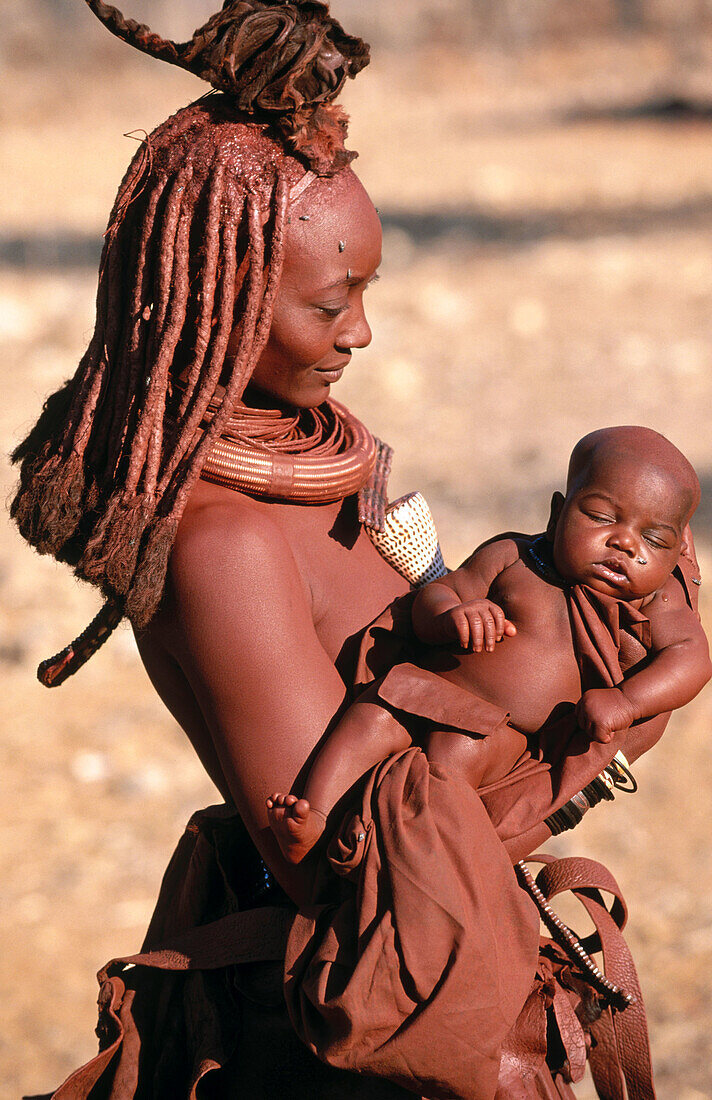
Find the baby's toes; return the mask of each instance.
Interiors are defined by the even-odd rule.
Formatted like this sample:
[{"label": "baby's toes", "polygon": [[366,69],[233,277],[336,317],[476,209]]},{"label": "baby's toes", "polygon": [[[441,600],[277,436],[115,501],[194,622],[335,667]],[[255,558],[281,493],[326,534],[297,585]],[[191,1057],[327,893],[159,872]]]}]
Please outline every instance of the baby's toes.
[{"label": "baby's toes", "polygon": [[306,799],[302,798],[301,799],[295,800],[291,807],[291,812],[293,819],[301,821],[305,821],[309,815],[311,811],[310,803]]}]

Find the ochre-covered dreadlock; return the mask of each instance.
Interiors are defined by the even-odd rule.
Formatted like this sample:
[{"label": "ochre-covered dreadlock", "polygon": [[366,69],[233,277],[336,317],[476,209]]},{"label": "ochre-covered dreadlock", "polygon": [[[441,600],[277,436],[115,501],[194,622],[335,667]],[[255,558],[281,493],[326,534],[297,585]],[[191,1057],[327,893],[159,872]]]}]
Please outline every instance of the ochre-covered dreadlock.
[{"label": "ochre-covered dreadlock", "polygon": [[[12,457],[22,468],[12,513],[24,537],[39,551],[71,563],[78,575],[96,584],[112,602],[111,624],[124,612],[139,629],[149,622],[160,600],[173,539],[190,490],[246,384],[267,340],[281,271],[289,193],[308,168],[328,176],[352,159],[344,149],[345,121],[329,101],[346,78],[368,63],[367,46],[345,34],[322,3],[272,0],[231,0],[185,47],[166,42],[98,0],[86,1],[108,28],[141,49],[194,70],[224,90],[176,113],[145,140],[129,167],[111,213],[100,264],[95,331],[75,376],[47,400],[39,421]],[[206,431],[199,430],[209,404],[218,407]]]}]

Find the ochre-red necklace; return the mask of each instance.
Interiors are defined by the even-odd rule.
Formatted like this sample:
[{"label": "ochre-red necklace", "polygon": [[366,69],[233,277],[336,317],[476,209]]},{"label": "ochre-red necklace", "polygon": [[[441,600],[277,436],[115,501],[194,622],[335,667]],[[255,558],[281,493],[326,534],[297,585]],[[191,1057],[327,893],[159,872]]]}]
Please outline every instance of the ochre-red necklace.
[{"label": "ochre-red necklace", "polygon": [[[240,405],[236,408],[204,465],[201,474],[203,478],[245,492],[266,497],[303,503],[319,503],[339,500],[359,492],[368,485],[383,447],[360,421],[338,402],[330,400],[317,408],[303,410],[291,415],[278,410],[262,410]],[[206,422],[213,417],[210,409]]]},{"label": "ochre-red necklace", "polygon": [[[268,498],[305,503],[327,503],[358,494],[358,519],[383,555],[383,550],[377,539],[382,538],[386,525],[387,484],[392,458],[392,449],[374,437],[363,424],[339,403],[330,400],[317,408],[289,415],[277,410],[257,410],[242,405],[236,409],[200,473],[201,477],[237,490]],[[109,598],[84,632],[60,653],[40,664],[37,677],[47,686],[59,685],[88,659],[108,638],[123,616],[123,608],[119,601]],[[203,427],[207,426],[217,409],[209,408]]]}]

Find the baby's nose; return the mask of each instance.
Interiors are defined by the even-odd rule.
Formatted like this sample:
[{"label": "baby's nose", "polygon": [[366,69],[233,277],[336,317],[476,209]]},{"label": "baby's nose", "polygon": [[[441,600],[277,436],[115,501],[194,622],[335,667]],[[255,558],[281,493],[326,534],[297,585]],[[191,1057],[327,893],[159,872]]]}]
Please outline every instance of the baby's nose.
[{"label": "baby's nose", "polygon": [[634,556],[637,552],[637,542],[632,532],[624,528],[616,528],[611,535],[609,540],[611,545],[615,546],[631,556]]}]

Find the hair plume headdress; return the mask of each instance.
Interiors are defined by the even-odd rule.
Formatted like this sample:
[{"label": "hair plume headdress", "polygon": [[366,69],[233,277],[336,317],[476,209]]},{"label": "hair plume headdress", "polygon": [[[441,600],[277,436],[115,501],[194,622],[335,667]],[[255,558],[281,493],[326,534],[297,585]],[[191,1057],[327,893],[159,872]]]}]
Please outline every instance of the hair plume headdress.
[{"label": "hair plume headdress", "polygon": [[241,112],[271,116],[293,148],[306,157],[318,174],[330,174],[349,163],[356,154],[345,151],[346,114],[333,103],[347,79],[356,76],[370,61],[368,43],[345,32],[339,22],[330,16],[328,5],[317,0],[229,0],[184,44],[165,39],[101,0],[85,0],[92,11],[114,35],[141,51],[191,72],[231,98]]}]

